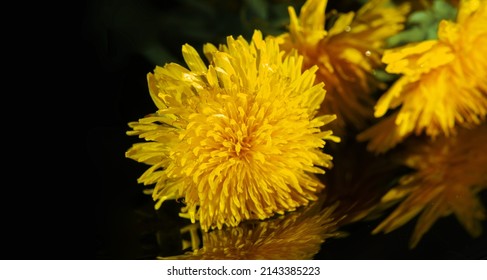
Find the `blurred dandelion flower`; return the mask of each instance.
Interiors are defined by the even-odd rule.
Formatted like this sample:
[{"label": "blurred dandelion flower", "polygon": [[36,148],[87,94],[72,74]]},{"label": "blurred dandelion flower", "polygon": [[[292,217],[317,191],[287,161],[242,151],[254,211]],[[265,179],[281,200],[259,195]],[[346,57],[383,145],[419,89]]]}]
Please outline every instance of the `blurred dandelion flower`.
[{"label": "blurred dandelion flower", "polygon": [[419,214],[420,215],[410,242],[410,247],[415,247],[423,236],[431,227],[438,218],[452,214],[455,214],[458,220],[472,236],[479,236],[482,231],[481,221],[487,217],[482,204],[476,195],[482,190],[487,189],[487,157],[482,152],[487,150],[487,123],[472,129],[461,128],[456,136],[447,137],[443,136],[434,141],[432,139],[414,138],[406,142],[406,150],[403,158],[403,163],[414,170],[411,174],[402,176],[397,186],[390,190],[382,199],[382,205],[393,205],[402,200],[397,207],[372,233],[384,232],[388,233],[400,227]]},{"label": "blurred dandelion flower", "polygon": [[[167,257],[163,257],[159,259],[180,259],[219,260],[226,259],[237,260],[241,259],[254,260],[264,259],[271,260],[293,259],[305,260],[312,259],[319,251],[322,243],[329,238],[345,237],[345,233],[337,231],[337,224],[341,218],[335,216],[333,212],[337,205],[322,209],[314,202],[307,207],[302,208],[297,211],[263,221],[248,221],[241,223],[238,227],[228,228],[203,233],[203,248],[192,248],[195,250],[181,255]],[[199,237],[194,229],[196,225],[192,225],[194,230],[190,230],[192,239],[191,244],[199,245]]]},{"label": "blurred dandelion flower", "polygon": [[209,62],[207,67],[194,48],[186,44],[181,50],[189,69],[174,63],[155,68],[154,73],[148,73],[150,94],[158,108],[157,112],[129,124],[132,129],[127,135],[138,135],[147,142],[134,144],[126,153],[127,157],[152,166],[137,180],[146,185],[156,184],[152,194],[158,209],[165,200],[182,198],[185,204],[181,215],[190,219],[193,223],[198,219],[203,230],[238,225],[242,220],[268,218],[277,213],[282,214],[286,211],[292,211],[317,199],[316,195],[325,186],[314,175],[325,173],[324,168],[332,167],[332,157],[322,151],[326,140],[340,141],[330,130],[322,131],[321,127],[337,118],[333,115],[317,115],[318,109],[325,96],[325,91],[322,83],[315,83],[316,67],[302,71],[303,58],[296,53],[284,58],[277,41],[271,38],[263,39],[260,31],[255,31],[250,44],[240,35],[236,40],[231,36],[227,37],[227,44],[218,47],[208,43],[202,48]]},{"label": "blurred dandelion flower", "polygon": [[378,101],[375,107],[375,116],[379,118],[385,115],[389,109],[400,108],[375,125],[358,135],[357,140],[362,141],[369,141],[368,149],[377,153],[385,152],[394,147],[411,134],[419,135],[424,133],[433,139],[440,134],[448,136],[454,133],[457,125],[468,127],[480,124],[484,120],[487,113],[487,47],[487,8],[486,1],[474,0],[461,1],[456,22],[444,20],[440,22],[437,40],[428,40],[385,51],[382,61],[387,64],[386,71],[402,75]]},{"label": "blurred dandelion flower", "polygon": [[305,57],[303,67],[306,69],[314,65],[318,65],[317,82],[324,82],[327,92],[327,99],[322,103],[321,111],[325,113],[332,113],[337,115],[337,120],[333,125],[335,134],[342,136],[336,130],[341,129],[350,124],[356,128],[363,128],[373,117],[373,109],[374,101],[371,96],[374,91],[386,86],[374,76],[374,69],[382,67],[381,58],[386,39],[404,28],[403,23],[406,19],[405,15],[409,10],[408,5],[403,5],[398,8],[387,5],[389,1],[379,0],[372,0],[365,4],[357,11],[339,15],[329,30],[325,30],[325,12],[327,4],[327,0],[308,0],[302,7],[298,18],[293,7],[289,7],[290,23],[288,32],[277,37],[281,40],[281,47],[290,53],[295,49]]}]

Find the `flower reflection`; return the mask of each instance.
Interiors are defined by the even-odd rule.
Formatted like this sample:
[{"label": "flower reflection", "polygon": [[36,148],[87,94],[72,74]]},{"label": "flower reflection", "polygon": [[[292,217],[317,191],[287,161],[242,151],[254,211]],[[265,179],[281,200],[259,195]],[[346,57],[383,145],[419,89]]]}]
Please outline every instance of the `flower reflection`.
[{"label": "flower reflection", "polygon": [[415,170],[412,173],[402,176],[399,181],[397,186],[391,189],[382,199],[382,206],[400,202],[393,212],[375,229],[373,233],[383,232],[388,233],[402,226],[419,214],[419,218],[410,243],[410,247],[415,247],[423,236],[439,218],[453,214],[470,234],[475,237],[480,235],[482,231],[481,221],[486,219],[486,213],[481,201],[476,195],[487,188],[487,157],[480,152],[487,150],[487,123],[474,129],[460,129],[457,136],[439,138],[435,141],[431,140],[423,141],[419,139],[413,139],[407,143],[405,152],[402,158],[403,164]]},{"label": "flower reflection", "polygon": [[[335,215],[336,206],[323,208],[321,202],[315,202],[308,206],[287,214],[263,221],[245,221],[238,226],[205,232],[200,230],[198,224],[191,224],[181,229],[181,233],[190,232],[191,241],[183,241],[183,247],[191,247],[193,251],[170,257],[160,257],[160,259],[230,259],[234,260],[243,259],[266,259],[270,260],[289,259],[312,259],[319,251],[323,242],[328,238],[345,236],[345,234],[337,230],[337,225],[342,218]],[[199,236],[200,231],[202,233],[202,247],[199,248],[200,241]]]}]

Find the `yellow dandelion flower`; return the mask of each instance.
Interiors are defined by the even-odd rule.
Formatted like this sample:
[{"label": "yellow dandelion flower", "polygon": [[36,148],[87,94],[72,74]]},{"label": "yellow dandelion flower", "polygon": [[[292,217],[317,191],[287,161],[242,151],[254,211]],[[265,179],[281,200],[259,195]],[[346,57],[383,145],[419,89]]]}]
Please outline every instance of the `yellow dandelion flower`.
[{"label": "yellow dandelion flower", "polygon": [[127,157],[152,166],[137,180],[146,185],[156,184],[152,193],[157,208],[167,199],[182,199],[186,205],[182,210],[182,216],[199,221],[203,230],[238,225],[242,220],[268,218],[277,213],[282,214],[286,211],[292,211],[317,199],[316,194],[325,187],[314,175],[324,173],[332,164],[332,156],[321,152],[326,140],[339,141],[338,137],[332,135],[332,131],[322,131],[321,127],[336,118],[332,115],[317,115],[318,109],[326,94],[322,83],[314,84],[316,67],[302,72],[302,57],[296,54],[284,58],[277,41],[271,38],[263,39],[260,31],[255,31],[250,44],[241,36],[236,39],[229,35],[227,43],[218,48],[208,43],[202,48],[209,61],[208,67],[194,48],[186,44],[181,49],[189,69],[174,63],[155,68],[154,73],[147,74],[150,93],[159,111],[128,125],[133,129],[127,133],[144,138],[147,142],[134,144],[126,153]]},{"label": "yellow dandelion flower", "polygon": [[402,200],[398,206],[372,233],[384,232],[388,233],[402,226],[416,216],[420,214],[409,247],[415,247],[423,236],[439,218],[453,213],[469,233],[473,236],[479,236],[482,231],[481,221],[487,217],[482,204],[476,195],[482,190],[487,189],[487,156],[481,152],[487,150],[487,123],[472,129],[459,129],[457,136],[439,138],[435,141],[428,139],[426,141],[414,139],[406,144],[406,152],[403,161],[405,165],[413,169],[413,173],[401,177],[398,186],[390,190],[382,199],[382,205],[389,205]]},{"label": "yellow dandelion flower", "polygon": [[369,141],[368,149],[378,153],[385,152],[394,147],[411,134],[419,135],[423,133],[433,138],[441,134],[448,136],[455,133],[456,124],[467,127],[480,124],[487,114],[487,48],[487,6],[485,1],[475,0],[461,1],[456,22],[444,20],[440,22],[438,30],[438,39],[409,44],[405,46],[385,51],[382,61],[387,64],[386,71],[402,75],[378,101],[375,107],[375,116],[379,118],[385,115],[389,109],[395,109],[400,106],[394,113],[385,120],[366,130],[357,136],[359,141]]},{"label": "yellow dandelion flower", "polygon": [[[315,203],[291,213],[264,221],[248,221],[241,223],[238,227],[228,228],[202,233],[203,244],[202,248],[192,248],[196,250],[181,255],[159,258],[163,259],[176,259],[221,260],[225,259],[236,260],[257,260],[261,259],[274,260],[292,259],[307,260],[312,259],[319,251],[326,239],[340,237],[344,237],[344,233],[337,231],[337,224],[340,219],[335,216],[333,212],[336,206],[329,207],[322,209]],[[198,233],[194,227],[198,225],[191,225],[191,243],[198,247],[199,241]]]},{"label": "yellow dandelion flower", "polygon": [[327,92],[327,97],[321,107],[321,112],[337,114],[337,121],[333,123],[334,128],[342,130],[348,123],[356,128],[363,128],[373,117],[373,109],[374,101],[371,96],[372,92],[385,85],[374,77],[374,69],[382,67],[381,58],[386,39],[404,28],[405,16],[409,9],[406,4],[398,8],[387,6],[388,1],[380,0],[372,0],[362,6],[360,10],[340,15],[329,30],[325,30],[325,12],[327,4],[327,0],[308,0],[302,7],[298,18],[293,7],[289,7],[290,23],[288,32],[279,36],[282,48],[288,51],[296,50],[305,57],[303,66],[305,69],[314,65],[318,65],[317,82],[324,82]]}]

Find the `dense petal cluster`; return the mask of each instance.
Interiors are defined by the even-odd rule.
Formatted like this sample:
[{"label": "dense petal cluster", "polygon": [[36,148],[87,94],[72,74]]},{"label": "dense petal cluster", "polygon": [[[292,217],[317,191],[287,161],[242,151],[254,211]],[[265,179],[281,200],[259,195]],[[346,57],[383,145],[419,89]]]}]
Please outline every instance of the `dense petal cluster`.
[{"label": "dense petal cluster", "polygon": [[412,134],[419,135],[424,133],[433,139],[441,134],[448,136],[455,133],[457,125],[468,127],[480,124],[487,114],[487,58],[485,54],[487,50],[487,5],[485,0],[467,0],[460,3],[456,22],[444,20],[440,22],[437,40],[429,40],[410,44],[394,49],[386,50],[382,59],[387,65],[386,70],[390,73],[400,74],[401,76],[378,101],[375,107],[375,117],[382,117],[390,110],[396,110],[377,124],[361,133],[357,138],[361,141],[369,141],[368,149],[377,153],[386,152]]},{"label": "dense petal cluster", "polygon": [[472,129],[461,128],[456,136],[448,137],[442,136],[435,141],[431,140],[411,139],[406,144],[406,150],[402,159],[403,164],[414,170],[413,172],[400,178],[398,186],[391,189],[382,199],[383,206],[401,202],[395,209],[373,232],[390,232],[400,227],[418,215],[420,215],[410,243],[410,247],[415,247],[423,236],[440,217],[454,214],[461,223],[472,236],[479,236],[482,231],[481,221],[487,217],[482,204],[476,194],[482,190],[487,189],[487,157],[481,152],[487,150],[487,123]]},{"label": "dense petal cluster", "polygon": [[[342,237],[346,234],[337,230],[337,224],[341,218],[334,215],[335,206],[325,208],[321,211],[316,202],[307,207],[291,213],[264,221],[251,221],[242,223],[237,227],[218,230],[203,233],[203,246],[185,254],[160,258],[165,259],[221,260],[225,259],[236,260],[260,260],[264,259],[273,260],[291,259],[296,260],[310,260],[319,252],[321,244],[330,238]],[[195,240],[199,238],[193,229],[191,238]],[[193,244],[199,244],[199,242],[192,241]]]},{"label": "dense petal cluster", "polygon": [[403,5],[398,8],[393,6],[388,6],[388,1],[380,0],[373,0],[366,3],[358,11],[339,15],[329,30],[325,30],[325,12],[327,4],[327,0],[308,0],[302,7],[298,18],[293,7],[289,8],[290,19],[289,32],[279,36],[282,48],[289,52],[296,50],[304,56],[303,68],[308,68],[314,65],[318,65],[317,81],[325,83],[328,98],[322,103],[321,111],[325,113],[332,113],[337,115],[337,121],[333,126],[341,130],[348,125],[357,128],[363,128],[373,117],[373,109],[374,101],[371,95],[377,89],[386,86],[374,76],[374,70],[382,67],[381,57],[386,39],[403,29],[406,18],[405,16],[409,10],[408,5]]},{"label": "dense petal cluster", "polygon": [[206,44],[203,50],[209,62],[208,67],[194,48],[188,45],[182,46],[183,55],[189,69],[172,62],[148,74],[150,94],[158,108],[157,112],[128,125],[133,129],[127,133],[144,138],[146,142],[134,144],[126,153],[127,157],[152,166],[137,180],[147,185],[155,184],[152,194],[158,208],[167,199],[183,199],[185,205],[182,215],[194,222],[198,219],[203,230],[238,225],[242,220],[268,218],[277,213],[282,214],[286,211],[292,211],[317,199],[316,195],[325,186],[314,175],[324,173],[332,164],[332,157],[322,151],[326,140],[339,141],[338,137],[332,135],[332,131],[321,129],[325,125],[335,119],[335,115],[318,115],[318,109],[325,96],[324,83],[315,83],[316,66],[302,72],[303,57],[295,53],[285,57],[276,40],[271,38],[263,39],[261,32],[256,31],[250,43],[241,36],[235,39],[229,35],[226,45],[217,46]]}]

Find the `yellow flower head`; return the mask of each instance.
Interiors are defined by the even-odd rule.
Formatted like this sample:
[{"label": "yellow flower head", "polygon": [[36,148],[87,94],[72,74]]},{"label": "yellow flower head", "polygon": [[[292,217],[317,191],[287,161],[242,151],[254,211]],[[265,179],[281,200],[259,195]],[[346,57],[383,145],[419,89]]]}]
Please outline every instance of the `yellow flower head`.
[{"label": "yellow flower head", "polygon": [[325,186],[313,175],[324,173],[332,164],[332,157],[320,151],[326,140],[340,141],[331,131],[322,131],[321,127],[336,118],[332,115],[317,116],[318,109],[325,96],[323,83],[314,84],[316,67],[302,72],[302,57],[294,53],[284,58],[276,40],[271,38],[263,39],[260,31],[255,31],[250,43],[240,36],[236,40],[229,35],[226,45],[221,45],[219,49],[209,43],[202,48],[209,61],[209,67],[205,64],[193,47],[184,44],[182,52],[189,69],[174,63],[167,64],[163,67],[156,67],[154,73],[148,73],[148,80],[150,93],[159,111],[128,125],[133,129],[127,133],[144,138],[147,142],[134,144],[126,153],[127,157],[152,166],[137,180],[147,185],[155,184],[152,194],[158,208],[166,199],[182,199],[187,206],[182,209],[183,215],[192,221],[199,220],[203,230],[227,225],[234,226],[247,219],[264,219],[276,214],[294,210],[316,199],[316,194]]},{"label": "yellow flower head", "polygon": [[[341,232],[337,231],[337,223],[341,218],[336,217],[333,212],[337,205],[321,210],[315,202],[307,207],[291,213],[264,221],[249,221],[242,223],[237,227],[229,228],[207,232],[203,232],[203,248],[193,248],[193,251],[180,255],[168,257],[164,257],[160,259],[176,259],[221,260],[225,259],[236,260],[257,260],[261,259],[274,260],[290,259],[295,260],[310,260],[320,251],[321,246],[326,239],[346,236]],[[191,229],[192,244],[199,245],[199,239],[197,231]]]},{"label": "yellow flower head", "polygon": [[387,64],[386,71],[402,75],[378,101],[375,108],[375,117],[383,117],[389,109],[400,108],[386,119],[360,134],[358,138],[362,142],[370,140],[368,149],[375,152],[385,152],[392,148],[412,134],[419,135],[423,133],[433,138],[440,134],[448,136],[454,133],[457,124],[467,127],[480,124],[487,114],[487,36],[487,6],[486,1],[476,0],[461,1],[456,22],[452,22],[445,20],[441,21],[438,30],[438,39],[409,44],[405,46],[385,51],[382,61]]},{"label": "yellow flower head", "polygon": [[388,0],[373,0],[363,5],[359,11],[339,15],[334,24],[329,30],[325,30],[325,12],[327,4],[327,0],[308,0],[302,7],[298,18],[293,7],[289,7],[290,21],[289,32],[279,36],[282,48],[289,52],[295,49],[305,57],[303,67],[306,69],[314,65],[318,65],[317,81],[324,82],[327,92],[327,97],[321,108],[322,112],[337,114],[337,121],[333,124],[342,130],[348,123],[357,128],[363,128],[373,116],[373,107],[374,101],[370,95],[378,88],[385,86],[374,77],[374,70],[382,65],[380,59],[386,39],[404,28],[403,23],[406,19],[405,15],[409,10],[406,4],[399,8],[387,7]]},{"label": "yellow flower head", "polygon": [[390,190],[382,199],[382,205],[390,205],[402,201],[398,206],[372,233],[384,232],[388,233],[400,227],[420,213],[419,218],[410,243],[410,247],[415,247],[423,236],[431,227],[438,218],[454,213],[457,218],[472,236],[479,236],[482,231],[481,221],[486,218],[485,211],[481,202],[476,195],[480,191],[487,188],[487,157],[484,153],[487,149],[487,123],[472,129],[461,128],[456,136],[448,137],[442,136],[435,141],[418,139],[413,139],[406,143],[406,151],[402,160],[405,165],[413,169],[413,172],[400,178],[399,185]]}]

